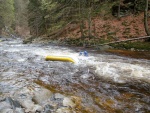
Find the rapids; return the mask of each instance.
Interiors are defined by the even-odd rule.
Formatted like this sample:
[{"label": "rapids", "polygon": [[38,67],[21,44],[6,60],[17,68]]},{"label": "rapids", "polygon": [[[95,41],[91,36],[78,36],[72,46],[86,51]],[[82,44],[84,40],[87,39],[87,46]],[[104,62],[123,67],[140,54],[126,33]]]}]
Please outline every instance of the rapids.
[{"label": "rapids", "polygon": [[[88,56],[79,56],[79,52],[84,50],[79,48],[75,48],[65,47],[48,44],[22,44],[22,40],[18,39],[11,39],[7,40],[4,40],[0,42],[0,107],[0,113],[5,113],[2,104],[6,100],[10,97],[19,102],[23,110],[18,113],[27,112],[33,112],[33,113],[37,111],[27,105],[33,103],[31,104],[38,106],[40,112],[46,113],[46,105],[50,105],[54,107],[50,112],[55,113],[95,113],[150,113],[150,60],[142,59],[137,59],[119,56],[108,53],[98,53],[93,50],[88,50]],[[75,64],[69,62],[49,61],[45,61],[45,57],[48,55],[69,56],[75,60]],[[55,100],[51,100],[54,94],[55,95]],[[58,101],[56,98],[59,94]],[[62,104],[60,101],[62,98]],[[28,100],[27,102],[24,100]],[[57,106],[56,108],[53,106]]]}]

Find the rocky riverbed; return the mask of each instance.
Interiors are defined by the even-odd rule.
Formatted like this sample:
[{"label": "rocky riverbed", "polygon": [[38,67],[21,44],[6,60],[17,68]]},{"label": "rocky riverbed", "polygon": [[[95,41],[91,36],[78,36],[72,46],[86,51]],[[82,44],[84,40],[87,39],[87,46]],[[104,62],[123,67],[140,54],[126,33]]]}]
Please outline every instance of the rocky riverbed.
[{"label": "rocky riverbed", "polygon": [[[109,54],[105,54],[93,52],[89,52],[88,57],[78,55],[80,50],[46,44],[29,44],[23,45],[21,39],[1,39],[0,46],[0,113],[150,113],[150,107],[149,105],[150,101],[150,77],[149,79],[150,71],[150,60],[127,58]],[[45,55],[64,55],[71,56],[76,62],[75,64],[68,62],[49,61],[45,61]]]}]

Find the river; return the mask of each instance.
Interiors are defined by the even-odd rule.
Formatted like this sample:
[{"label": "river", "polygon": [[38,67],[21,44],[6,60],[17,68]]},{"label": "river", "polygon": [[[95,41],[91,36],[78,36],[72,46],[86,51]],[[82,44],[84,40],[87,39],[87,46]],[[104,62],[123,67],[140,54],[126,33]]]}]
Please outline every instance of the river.
[{"label": "river", "polygon": [[[98,52],[94,50],[88,50],[88,56],[79,56],[79,51],[85,51],[84,49],[58,46],[50,44],[22,44],[22,39],[3,39],[0,43],[0,113],[33,113],[37,112],[44,113],[150,113],[150,60],[144,59],[138,59],[120,56],[108,53],[102,52]],[[52,61],[45,61],[45,57],[48,55],[68,56],[74,59],[75,63],[68,62]]]}]

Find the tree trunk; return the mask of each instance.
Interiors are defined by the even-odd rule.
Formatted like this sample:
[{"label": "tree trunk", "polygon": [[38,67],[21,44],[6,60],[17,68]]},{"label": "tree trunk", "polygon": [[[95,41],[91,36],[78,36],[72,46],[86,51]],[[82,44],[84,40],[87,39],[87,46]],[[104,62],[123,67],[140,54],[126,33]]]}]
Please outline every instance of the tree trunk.
[{"label": "tree trunk", "polygon": [[82,19],[80,22],[80,27],[81,37],[84,38],[84,30],[83,32],[84,23]]},{"label": "tree trunk", "polygon": [[35,24],[36,23],[35,27],[36,25],[36,36],[38,36],[39,32],[38,22],[38,18],[37,16],[35,22],[36,20]]},{"label": "tree trunk", "polygon": [[81,1],[79,1],[79,14],[80,26],[81,38],[84,38],[84,34],[83,30],[84,24],[83,20],[81,16]]},{"label": "tree trunk", "polygon": [[92,35],[91,34],[91,22],[92,24],[91,15],[91,8],[89,9],[88,22],[88,35],[90,39]]},{"label": "tree trunk", "polygon": [[0,35],[2,35],[2,29],[0,27]]},{"label": "tree trunk", "polygon": [[120,18],[120,10],[121,0],[119,0],[118,9],[118,16],[117,14],[119,20]]},{"label": "tree trunk", "polygon": [[[148,36],[150,36],[150,32],[148,26],[148,0],[146,0],[145,6],[144,17],[144,22],[145,30]],[[150,41],[150,38],[147,40]]]}]

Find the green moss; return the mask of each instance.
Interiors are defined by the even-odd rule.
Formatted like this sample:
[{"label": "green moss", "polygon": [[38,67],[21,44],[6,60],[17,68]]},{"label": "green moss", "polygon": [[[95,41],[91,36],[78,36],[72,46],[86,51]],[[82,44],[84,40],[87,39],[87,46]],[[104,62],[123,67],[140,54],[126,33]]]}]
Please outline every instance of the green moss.
[{"label": "green moss", "polygon": [[116,32],[108,32],[107,35],[116,35]]},{"label": "green moss", "polygon": [[150,43],[148,42],[142,42],[138,41],[136,42],[131,42],[116,44],[112,44],[111,46],[115,47],[113,48],[122,49],[129,49],[134,48],[136,50],[150,50]]}]

